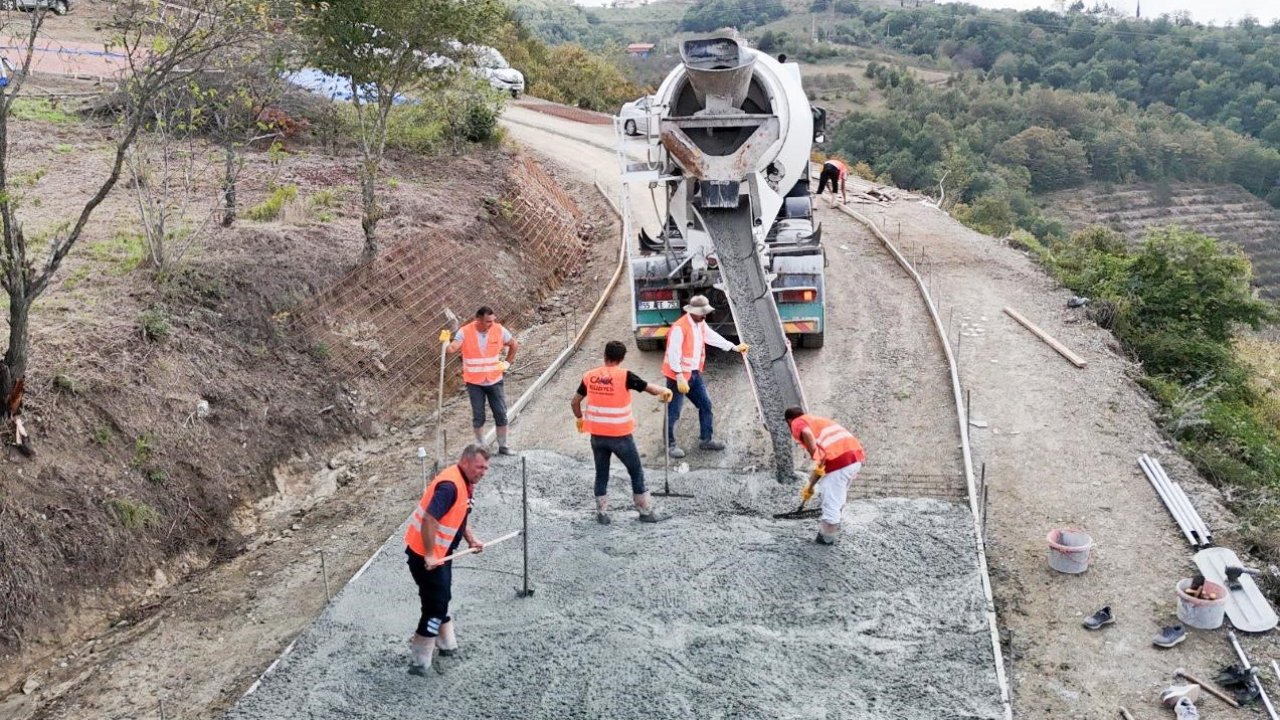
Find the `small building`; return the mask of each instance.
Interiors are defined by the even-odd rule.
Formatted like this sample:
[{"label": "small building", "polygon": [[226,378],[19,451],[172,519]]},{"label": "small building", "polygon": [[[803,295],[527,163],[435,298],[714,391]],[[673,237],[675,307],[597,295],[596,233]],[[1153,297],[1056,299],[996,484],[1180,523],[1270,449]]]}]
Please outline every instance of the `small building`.
[{"label": "small building", "polygon": [[648,58],[654,49],[656,44],[650,43],[631,43],[626,47],[626,51],[629,55],[643,59]]}]

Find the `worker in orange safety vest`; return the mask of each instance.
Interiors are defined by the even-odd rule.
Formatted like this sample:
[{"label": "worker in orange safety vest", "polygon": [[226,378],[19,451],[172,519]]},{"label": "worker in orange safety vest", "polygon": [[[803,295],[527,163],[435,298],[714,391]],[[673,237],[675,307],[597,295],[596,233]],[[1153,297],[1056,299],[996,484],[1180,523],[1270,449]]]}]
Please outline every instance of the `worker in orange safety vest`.
[{"label": "worker in orange safety vest", "polygon": [[451,562],[443,559],[457,552],[460,541],[465,539],[469,547],[479,554],[485,547],[468,525],[474,488],[488,470],[489,452],[478,445],[467,445],[456,464],[445,468],[428,485],[410,518],[404,537],[410,572],[418,588],[421,612],[416,631],[410,641],[410,673],[421,676],[432,663],[434,650],[438,648],[442,656],[452,655],[458,647],[452,619],[448,612],[451,595]]},{"label": "worker in orange safety vest", "polygon": [[603,525],[612,521],[607,511],[607,489],[611,457],[616,455],[628,471],[631,480],[633,500],[641,522],[651,523],[666,519],[654,510],[646,486],[640,457],[633,435],[636,425],[632,410],[630,391],[646,392],[669,404],[674,394],[670,390],[648,382],[620,366],[626,355],[626,346],[620,341],[610,341],[604,348],[604,365],[586,372],[570,404],[580,432],[589,433],[595,466],[596,520]]},{"label": "worker in orange safety vest", "polygon": [[734,345],[706,324],[706,317],[715,310],[704,295],[695,295],[684,308],[685,313],[668,330],[663,368],[667,388],[678,393],[668,407],[667,420],[667,453],[672,458],[684,458],[686,453],[676,442],[675,427],[681,413],[685,395],[699,411],[699,447],[704,450],[720,451],[726,446],[713,438],[713,408],[702,374],[705,364],[705,349],[707,345],[723,350],[733,350],[745,355],[749,346],[744,343]]},{"label": "worker in orange safety vest", "polygon": [[809,501],[817,489],[821,494],[821,516],[816,543],[831,546],[839,533],[843,508],[846,501],[849,487],[860,471],[865,458],[865,452],[859,440],[845,428],[829,419],[805,413],[801,408],[792,407],[785,410],[785,417],[793,437],[808,451],[815,464],[809,481],[801,492],[802,504]]},{"label": "worker in orange safety vest", "polygon": [[[476,312],[475,319],[452,334],[446,329],[441,332],[439,339],[449,353],[462,352],[462,376],[467,389],[472,411],[473,429],[477,443],[483,443],[486,400],[493,414],[499,454],[511,455],[508,443],[508,423],[503,381],[505,373],[516,358],[518,344],[511,332],[497,322],[493,309],[483,305]],[[505,346],[506,358],[502,359],[502,350]]]},{"label": "worker in orange safety vest", "polygon": [[847,203],[846,182],[849,170],[846,162],[834,157],[830,157],[824,163],[819,178],[819,186],[817,195],[821,196],[827,185],[831,185],[833,196],[838,189],[843,203]]}]

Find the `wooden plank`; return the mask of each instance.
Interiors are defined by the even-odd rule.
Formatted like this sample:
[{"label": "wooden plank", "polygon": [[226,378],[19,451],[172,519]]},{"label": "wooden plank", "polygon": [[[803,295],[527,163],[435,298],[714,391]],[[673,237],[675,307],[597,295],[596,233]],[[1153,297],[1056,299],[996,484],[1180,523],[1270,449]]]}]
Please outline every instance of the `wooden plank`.
[{"label": "wooden plank", "polygon": [[1082,358],[1012,308],[1007,306],[1002,309],[1006,314],[1025,327],[1055,350],[1079,369],[1087,366],[1087,361]]}]

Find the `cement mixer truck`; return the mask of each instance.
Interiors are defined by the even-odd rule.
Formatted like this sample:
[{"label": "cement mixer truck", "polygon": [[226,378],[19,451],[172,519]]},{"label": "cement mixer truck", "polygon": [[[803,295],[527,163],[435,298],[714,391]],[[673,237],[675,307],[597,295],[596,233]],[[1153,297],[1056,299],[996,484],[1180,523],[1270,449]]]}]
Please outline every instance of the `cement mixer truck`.
[{"label": "cement mixer truck", "polygon": [[[684,41],[681,48],[682,63],[670,72],[648,104],[647,133],[632,138],[618,123],[618,154],[622,166],[624,226],[638,241],[629,247],[634,336],[640,350],[661,350],[669,325],[677,319],[689,297],[704,293],[718,309],[708,320],[722,334],[738,337],[752,347],[747,363],[761,416],[774,439],[776,467],[780,480],[791,476],[790,441],[781,415],[784,407],[805,404],[791,352],[793,347],[822,347],[824,335],[825,264],[809,186],[809,163],[813,142],[822,134],[824,113],[810,106],[802,87],[798,65],[780,62],[731,36]],[[637,222],[632,190],[647,186],[658,225],[651,231]]]}]

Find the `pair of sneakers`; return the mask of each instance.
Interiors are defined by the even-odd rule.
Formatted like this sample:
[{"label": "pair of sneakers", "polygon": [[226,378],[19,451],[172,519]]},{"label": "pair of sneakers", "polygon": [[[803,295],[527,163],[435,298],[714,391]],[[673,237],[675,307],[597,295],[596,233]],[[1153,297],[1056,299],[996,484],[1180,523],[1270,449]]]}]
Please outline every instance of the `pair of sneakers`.
[{"label": "pair of sneakers", "polygon": [[[1186,639],[1185,629],[1179,624],[1162,627],[1160,632],[1153,640],[1153,644],[1162,648],[1172,648]],[[1116,621],[1109,605],[1098,610],[1083,621],[1083,626],[1090,630],[1097,630]]]},{"label": "pair of sneakers", "polygon": [[[724,443],[713,439],[709,440],[703,440],[698,443],[701,450],[714,451],[722,451],[726,447]],[[675,459],[680,459],[686,457],[686,451],[673,444],[668,447],[668,457]]]}]

